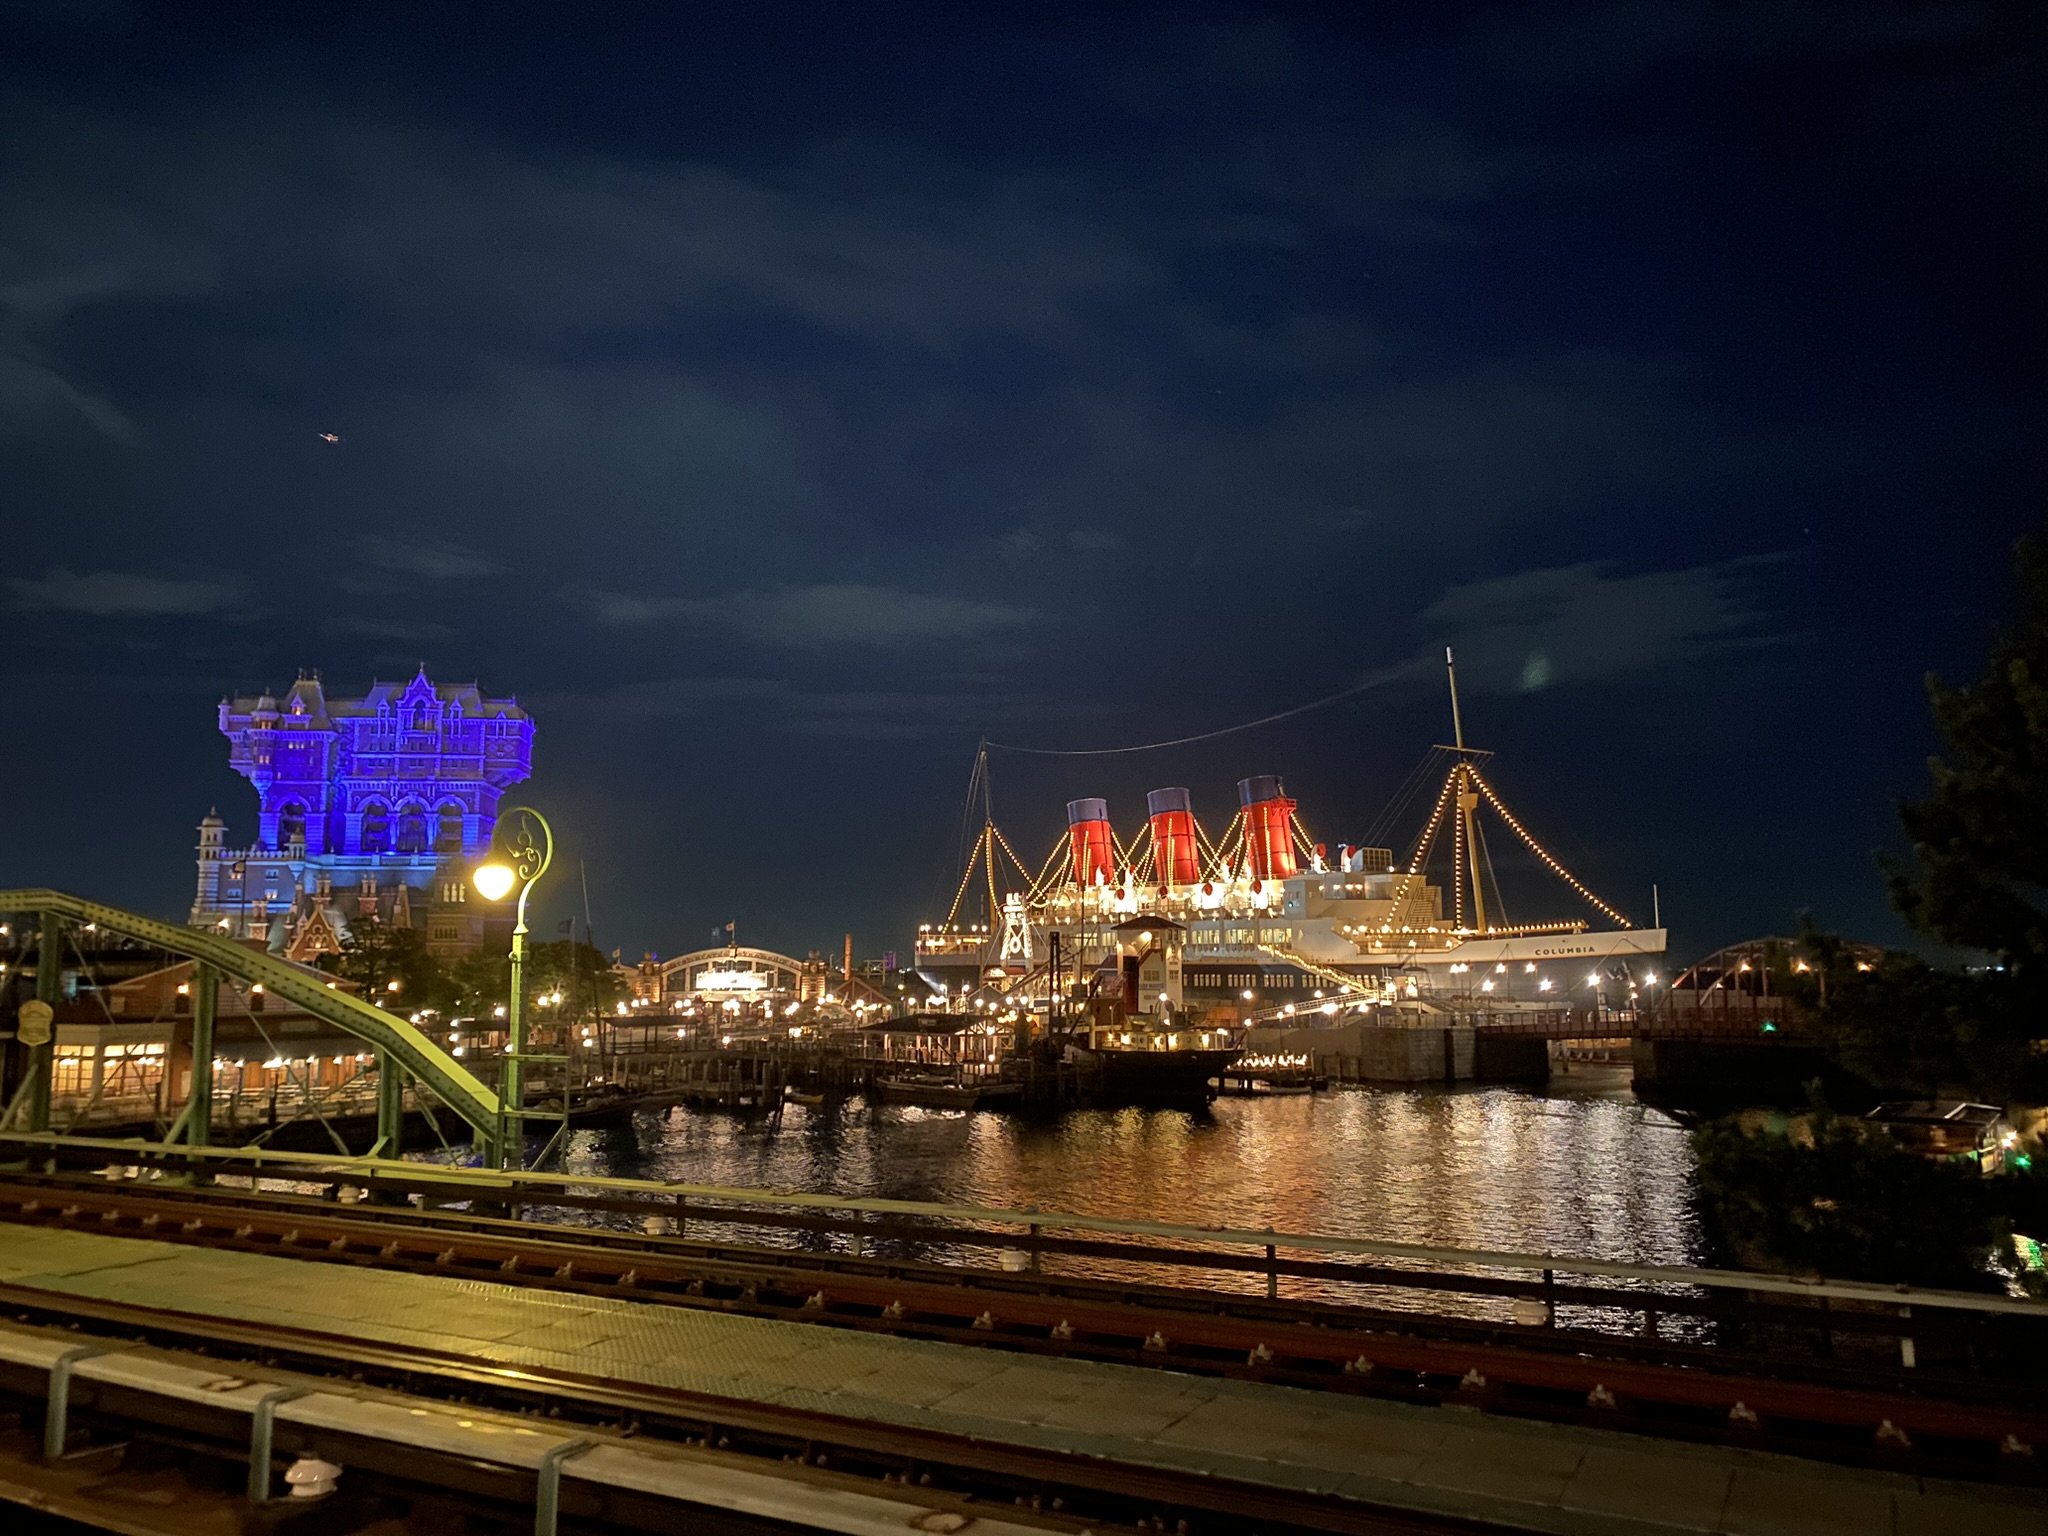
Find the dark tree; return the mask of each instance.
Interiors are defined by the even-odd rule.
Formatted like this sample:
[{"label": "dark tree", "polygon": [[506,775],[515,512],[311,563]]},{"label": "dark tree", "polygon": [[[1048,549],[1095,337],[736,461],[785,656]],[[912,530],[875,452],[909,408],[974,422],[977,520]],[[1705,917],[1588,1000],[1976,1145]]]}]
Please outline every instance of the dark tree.
[{"label": "dark tree", "polygon": [[428,949],[421,931],[366,919],[352,926],[341,953],[321,956],[319,968],[359,983],[362,998],[408,1013],[424,1009],[445,1011],[455,1004],[457,992],[447,970]]},{"label": "dark tree", "polygon": [[[1809,928],[1796,960],[1772,974],[1785,991],[1809,1003],[1819,1033],[1840,1065],[1879,1090],[1920,1099],[1955,1091],[2002,1100],[2048,1098],[2048,1058],[2035,1045],[2048,1031],[2048,537],[2036,534],[2017,548],[2018,616],[1996,643],[1982,679],[1955,689],[1930,676],[1928,698],[1947,749],[1930,763],[1932,792],[1899,808],[1913,858],[1886,867],[1893,901],[1911,926],[1928,937],[1988,957],[1988,963],[1945,968],[1897,951],[1876,957]],[[2048,1225],[2048,1176],[2034,1171],[2032,1150],[2023,1150],[2009,1176],[1985,1180],[1973,1163],[1931,1161],[1908,1154],[1883,1136],[1816,1106],[1809,1137],[1747,1134],[1733,1121],[1696,1130],[1702,1210],[1719,1247],[1743,1260],[1864,1278],[1946,1285],[1984,1284],[1991,1255],[2004,1251],[2011,1230],[2040,1235]]]},{"label": "dark tree", "polygon": [[527,977],[531,991],[560,991],[564,997],[562,1007],[580,1017],[612,1015],[615,1004],[626,995],[608,956],[588,943],[559,941],[534,945],[528,962]]},{"label": "dark tree", "polygon": [[[558,1016],[608,1015],[624,995],[608,957],[589,944],[563,941],[530,945],[523,977],[529,1004],[559,989],[564,999]],[[509,997],[509,964],[503,950],[484,950],[464,957],[449,969],[450,980],[461,1012],[489,1018]]]},{"label": "dark tree", "polygon": [[2010,1226],[2003,1191],[1969,1164],[1933,1161],[1916,1156],[1817,1105],[1806,1135],[1746,1133],[1731,1121],[1712,1124],[1695,1132],[1701,1209],[1716,1249],[1744,1263],[1844,1278],[1966,1289],[1994,1288],[1998,1283],[1987,1263],[1995,1253],[2008,1254]]},{"label": "dark tree", "polygon": [[1900,807],[1901,820],[1913,844],[1913,861],[1890,869],[1891,893],[1899,911],[1918,931],[1948,944],[1990,953],[2029,994],[2041,992],[2048,961],[2048,746],[2048,535],[2023,539],[2016,552],[2019,612],[2013,626],[1995,643],[1986,674],[1976,683],[1953,689],[1931,674],[1927,686],[1933,715],[1948,745],[1945,755],[1931,760],[1932,794]]}]

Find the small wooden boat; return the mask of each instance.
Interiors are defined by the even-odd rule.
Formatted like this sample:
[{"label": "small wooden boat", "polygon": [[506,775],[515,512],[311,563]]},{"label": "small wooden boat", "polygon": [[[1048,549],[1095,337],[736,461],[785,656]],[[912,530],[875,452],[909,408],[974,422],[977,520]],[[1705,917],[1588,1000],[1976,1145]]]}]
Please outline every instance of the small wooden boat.
[{"label": "small wooden boat", "polygon": [[963,1082],[918,1075],[903,1075],[879,1079],[874,1086],[875,1095],[884,1103],[913,1105],[930,1108],[971,1110],[997,1106],[1021,1100],[1024,1084],[996,1079]]},{"label": "small wooden boat", "polygon": [[805,1092],[786,1087],[784,1096],[785,1102],[806,1107],[817,1107],[823,1105],[825,1098],[824,1093]]}]

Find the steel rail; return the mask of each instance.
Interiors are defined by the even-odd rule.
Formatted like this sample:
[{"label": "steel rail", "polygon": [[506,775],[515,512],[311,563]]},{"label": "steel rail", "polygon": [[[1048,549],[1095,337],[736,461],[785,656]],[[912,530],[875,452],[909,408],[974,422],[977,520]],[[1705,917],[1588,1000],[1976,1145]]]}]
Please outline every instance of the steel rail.
[{"label": "steel rail", "polygon": [[722,1398],[679,1388],[634,1384],[538,1366],[507,1366],[455,1351],[385,1345],[268,1323],[259,1326],[103,1298],[58,1297],[16,1284],[0,1283],[0,1309],[93,1322],[125,1334],[200,1343],[214,1359],[240,1351],[245,1358],[357,1380],[378,1371],[416,1388],[423,1377],[463,1399],[479,1390],[544,1407],[574,1405],[586,1415],[628,1416],[641,1433],[698,1432],[710,1449],[728,1449],[727,1432],[771,1441],[755,1453],[785,1457],[794,1448],[810,1461],[822,1447],[835,1453],[834,1461],[900,1466],[906,1483],[921,1465],[969,1486],[1032,1484],[1177,1513],[1219,1515],[1268,1527],[1275,1521],[1304,1530],[1372,1536],[1394,1533],[1498,1532],[1497,1525],[1222,1476],[1178,1473],[1094,1455],[1077,1455],[913,1426],[888,1424],[808,1409]]},{"label": "steel rail", "polygon": [[[1447,1278],[1419,1272],[1291,1260],[1221,1259],[1211,1253],[1069,1240],[947,1233],[933,1245],[930,1228],[864,1227],[865,1237],[902,1241],[907,1247],[1030,1244],[1034,1252],[1095,1258],[1130,1265],[1214,1267],[1227,1261],[1260,1272],[1334,1281],[1351,1288],[1452,1289],[1459,1294],[1540,1300],[1548,1313],[1540,1336],[1497,1318],[1339,1301],[1178,1287],[1093,1273],[997,1270],[949,1264],[862,1247],[852,1252],[717,1242],[567,1223],[538,1223],[431,1206],[338,1205],[332,1200],[279,1191],[116,1183],[83,1174],[0,1175],[0,1207],[11,1205],[22,1220],[37,1219],[56,1210],[43,1197],[71,1201],[63,1210],[144,1208],[143,1225],[161,1221],[158,1206],[228,1221],[254,1209],[276,1224],[346,1220],[436,1235],[465,1234],[526,1246],[554,1246],[756,1265],[769,1272],[909,1276],[956,1292],[1039,1292],[1146,1307],[1180,1316],[1231,1315],[1269,1320],[1276,1316],[1333,1328],[1353,1328],[1375,1319],[1410,1333],[1511,1331],[1524,1337],[1557,1337],[1569,1349],[1646,1357],[1645,1347],[1611,1329],[1572,1328],[1555,1322],[1555,1309],[1649,1312],[1797,1331],[1943,1341],[1947,1333],[1928,1319],[1904,1326],[1895,1307],[1865,1312],[1763,1304],[1733,1306],[1659,1292],[1618,1291],[1482,1277]],[[824,1218],[751,1212],[735,1222],[730,1211],[674,1207],[706,1225],[787,1224],[800,1230],[835,1231]],[[1788,1363],[1774,1355],[1683,1344],[1675,1351],[1687,1364],[1767,1359],[1776,1367]],[[403,1193],[409,1181],[379,1178],[374,1188]],[[1663,1339],[1647,1353],[1670,1357],[1674,1342]],[[1922,1383],[1941,1374],[1938,1368],[1913,1377]]]},{"label": "steel rail", "polygon": [[[2013,1322],[1975,1313],[1932,1313],[1905,1320],[1908,1309],[1892,1305],[1836,1309],[1804,1298],[1781,1302],[1679,1290],[1608,1289],[1546,1280],[1448,1274],[1338,1261],[1223,1254],[1214,1251],[880,1222],[849,1229],[837,1218],[809,1213],[692,1206],[679,1199],[652,1212],[676,1223],[854,1236],[849,1263],[898,1243],[915,1263],[917,1249],[978,1248],[1101,1261],[1133,1269],[1194,1269],[1226,1272],[1269,1281],[1264,1307],[1319,1308],[1348,1319],[1377,1314],[1406,1328],[1497,1327],[1501,1320],[1441,1309],[1379,1308],[1350,1299],[1278,1297],[1280,1277],[1312,1279],[1351,1290],[1439,1291],[1455,1297],[1533,1300],[1545,1306],[1546,1328],[1586,1349],[1614,1352],[1624,1336],[1612,1328],[1561,1328],[1554,1321],[1558,1308],[1637,1314],[1654,1335],[1649,1315],[1841,1335],[1983,1345],[2018,1370],[2011,1337],[1995,1344],[1981,1330]],[[425,1198],[412,1220],[454,1221],[467,1230],[530,1237],[536,1223],[435,1205]],[[1088,1285],[1141,1296],[1151,1278],[1128,1279],[1095,1271],[1044,1271],[1043,1280],[1068,1292]],[[654,1241],[613,1228],[552,1221],[539,1223],[578,1243],[654,1247]],[[567,1192],[550,1196],[555,1208],[647,1217],[646,1203]],[[1024,1275],[974,1266],[933,1262],[929,1270],[952,1284],[1028,1283]],[[1181,1309],[1243,1305],[1253,1300],[1250,1291],[1183,1288],[1170,1292]],[[742,1250],[761,1262],[825,1267],[833,1251],[757,1245]],[[370,1181],[372,1191],[430,1197],[440,1189],[437,1181],[407,1179],[400,1164]],[[14,1179],[83,1180],[63,1187],[105,1189],[99,1177],[15,1174]],[[290,1200],[291,1194],[257,1188],[243,1194],[251,1202]],[[224,1199],[228,1186],[216,1184],[206,1190],[208,1200]],[[1699,1359],[1729,1358],[1722,1350],[1702,1350]],[[325,1200],[309,1202],[311,1210],[333,1211]]]},{"label": "steel rail", "polygon": [[1059,1356],[1091,1358],[1425,1403],[1458,1402],[1513,1416],[1606,1424],[1669,1437],[1717,1439],[1735,1402],[1760,1421],[1749,1439],[1811,1454],[1840,1455],[1840,1445],[1814,1450],[1814,1436],[1870,1431],[1887,1420],[1919,1441],[1975,1445],[1977,1464],[2003,1442],[2048,1443],[2048,1418],[2038,1401],[1965,1379],[1837,1369],[1787,1381],[1768,1360],[1712,1358],[1702,1349],[1663,1359],[1610,1338],[1606,1357],[1585,1353],[1587,1336],[1499,1340],[1500,1329],[1470,1326],[1462,1337],[1418,1335],[1399,1318],[1321,1307],[1256,1305],[1239,1314],[1185,1311],[1190,1292],[1162,1292],[1152,1299],[1183,1308],[1164,1315],[1127,1287],[1061,1287],[1045,1292],[972,1284],[940,1266],[870,1263],[860,1269],[809,1267],[800,1253],[687,1251],[671,1240],[629,1240],[614,1232],[603,1247],[527,1232],[448,1233],[406,1207],[338,1209],[308,1200],[279,1200],[259,1224],[239,1199],[166,1232],[164,1223],[212,1203],[195,1192],[128,1187],[66,1190],[67,1204],[24,1213],[104,1229],[125,1217],[143,1236],[283,1257],[449,1276]]},{"label": "steel rail", "polygon": [[[1593,1275],[1665,1285],[1691,1286],[1842,1301],[2048,1319],[2048,1301],[1897,1285],[1705,1268],[1633,1264],[1563,1255],[1455,1248],[1263,1229],[1211,1227],[1020,1208],[986,1207],[606,1176],[514,1172],[410,1162],[402,1164],[408,1177],[436,1180],[476,1201],[527,1190],[604,1190],[674,1201],[678,1196],[734,1204],[856,1215],[892,1215],[960,1223],[1051,1230],[1104,1232],[1188,1242],[1390,1258],[1437,1265]],[[114,1154],[186,1165],[245,1163],[260,1171],[353,1173],[366,1179],[393,1170],[392,1161],[260,1148],[189,1148],[175,1144],[62,1136],[52,1133],[0,1133],[0,1145]]]}]

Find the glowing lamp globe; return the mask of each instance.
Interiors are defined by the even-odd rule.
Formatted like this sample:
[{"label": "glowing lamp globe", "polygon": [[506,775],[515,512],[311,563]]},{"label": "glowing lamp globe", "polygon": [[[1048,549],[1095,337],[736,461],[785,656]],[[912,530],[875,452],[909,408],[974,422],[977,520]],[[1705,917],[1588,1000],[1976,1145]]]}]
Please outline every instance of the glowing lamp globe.
[{"label": "glowing lamp globe", "polygon": [[479,866],[473,873],[473,882],[476,888],[485,899],[491,901],[501,900],[510,893],[516,880],[516,873],[508,864],[493,862]]}]

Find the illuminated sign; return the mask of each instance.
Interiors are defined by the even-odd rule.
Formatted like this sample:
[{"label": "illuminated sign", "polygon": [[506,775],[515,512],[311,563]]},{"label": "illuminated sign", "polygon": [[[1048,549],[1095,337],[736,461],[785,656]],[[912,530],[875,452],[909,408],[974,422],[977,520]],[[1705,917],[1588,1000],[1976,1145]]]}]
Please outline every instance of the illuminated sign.
[{"label": "illuminated sign", "polygon": [[751,970],[707,970],[699,973],[694,982],[694,989],[704,991],[760,991],[769,989],[771,979],[763,972]]}]

